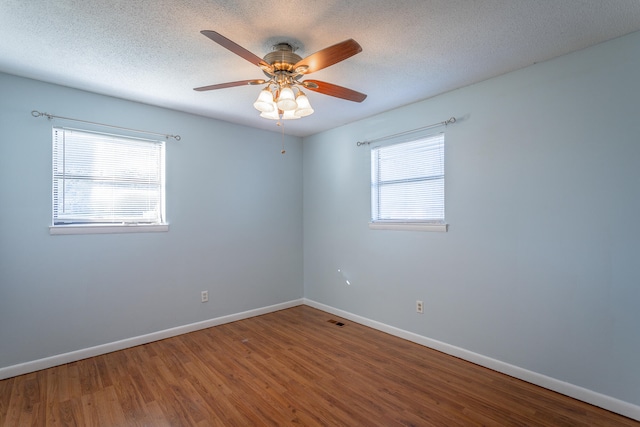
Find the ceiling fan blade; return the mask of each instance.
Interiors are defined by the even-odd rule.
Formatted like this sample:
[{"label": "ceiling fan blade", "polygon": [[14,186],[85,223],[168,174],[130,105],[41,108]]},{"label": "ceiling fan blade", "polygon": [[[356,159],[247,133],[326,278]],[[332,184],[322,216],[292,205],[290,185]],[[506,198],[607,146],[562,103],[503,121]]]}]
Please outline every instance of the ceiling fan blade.
[{"label": "ceiling fan blade", "polygon": [[327,95],[355,102],[361,102],[366,99],[367,95],[353,90],[333,84],[316,80],[306,80],[300,83],[307,89]]},{"label": "ceiling fan blade", "polygon": [[256,80],[245,80],[225,83],[206,86],[194,88],[195,91],[204,91],[220,89],[239,86],[250,85],[258,85],[262,84],[267,81],[262,79],[258,79]]},{"label": "ceiling fan blade", "polygon": [[202,30],[201,33],[213,41],[232,52],[255,65],[256,65],[263,69],[272,70],[271,66],[261,58],[239,45],[218,33],[211,30]]},{"label": "ceiling fan blade", "polygon": [[294,65],[294,69],[301,74],[307,74],[318,71],[344,60],[362,51],[361,47],[354,39],[349,39],[321,50],[304,58]]}]

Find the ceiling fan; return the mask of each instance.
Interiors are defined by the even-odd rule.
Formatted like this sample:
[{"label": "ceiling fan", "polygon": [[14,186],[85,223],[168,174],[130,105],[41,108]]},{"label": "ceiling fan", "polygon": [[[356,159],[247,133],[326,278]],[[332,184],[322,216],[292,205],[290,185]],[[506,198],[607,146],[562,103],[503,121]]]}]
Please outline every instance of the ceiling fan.
[{"label": "ceiling fan", "polygon": [[203,30],[201,33],[218,44],[262,69],[268,79],[243,80],[194,88],[197,91],[206,91],[246,85],[267,85],[261,92],[253,106],[261,112],[261,117],[272,119],[293,119],[303,117],[313,113],[311,106],[302,88],[335,97],[355,102],[363,102],[367,95],[338,85],[317,80],[300,80],[306,75],[328,67],[344,60],[362,51],[361,46],[352,38],[321,50],[304,58],[294,53],[295,49],[291,44],[284,42],[276,44],[273,51],[261,58],[220,34],[210,30]]}]

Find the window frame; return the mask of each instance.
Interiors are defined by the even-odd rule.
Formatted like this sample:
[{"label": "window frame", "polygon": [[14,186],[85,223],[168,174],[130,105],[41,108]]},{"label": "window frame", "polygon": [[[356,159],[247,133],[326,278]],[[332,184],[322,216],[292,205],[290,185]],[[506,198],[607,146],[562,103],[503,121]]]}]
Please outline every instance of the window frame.
[{"label": "window frame", "polygon": [[[371,173],[370,182],[371,187],[370,196],[370,214],[369,229],[375,229],[418,231],[427,231],[448,232],[448,226],[446,222],[445,211],[446,196],[445,187],[445,139],[444,132],[429,133],[419,132],[407,136],[403,134],[401,138],[390,139],[383,144],[372,146],[370,152]],[[381,185],[398,184],[397,180],[385,183],[380,181],[379,170],[380,165],[377,158],[379,151],[392,146],[397,146],[401,144],[414,144],[423,140],[425,145],[438,144],[439,155],[441,156],[441,174],[423,175],[413,175],[399,181],[406,184],[437,179],[442,179],[442,196],[441,201],[442,219],[431,219],[396,218],[384,219],[379,218],[380,191]]]},{"label": "window frame", "polygon": [[[166,142],[162,140],[141,138],[123,134],[115,134],[102,132],[89,129],[81,129],[53,126],[52,131],[52,177],[51,224],[49,228],[50,235],[82,234],[142,233],[155,232],[166,232],[170,228],[166,220]],[[130,218],[119,222],[89,218],[85,221],[81,221],[65,223],[56,223],[56,180],[64,180],[65,166],[63,164],[62,179],[60,175],[60,170],[56,170],[56,164],[61,157],[66,162],[68,152],[64,151],[56,160],[57,145],[67,150],[66,142],[57,139],[56,132],[76,132],[90,138],[96,138],[96,141],[82,142],[87,144],[100,143],[100,137],[106,145],[106,140],[115,141],[121,143],[147,143],[152,144],[159,149],[159,155],[155,172],[158,176],[154,183],[159,186],[159,200],[156,199],[159,205],[154,211],[156,215],[156,219],[148,222],[131,220]],[[127,181],[122,175],[112,181],[121,184]],[[89,181],[94,179],[86,176]],[[135,188],[129,186],[125,188]]]}]

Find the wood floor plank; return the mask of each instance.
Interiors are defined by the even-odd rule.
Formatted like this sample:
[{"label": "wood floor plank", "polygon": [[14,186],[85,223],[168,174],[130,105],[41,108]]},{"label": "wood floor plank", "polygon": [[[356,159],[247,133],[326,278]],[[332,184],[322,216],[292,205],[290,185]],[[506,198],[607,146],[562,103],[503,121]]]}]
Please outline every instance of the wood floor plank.
[{"label": "wood floor plank", "polygon": [[10,403],[13,397],[13,390],[14,384],[17,379],[15,378],[10,378],[0,382],[0,425],[6,425],[6,420],[10,410]]},{"label": "wood floor plank", "polygon": [[289,309],[215,327],[21,376],[0,381],[0,426],[208,426],[329,426],[617,426],[640,427],[638,422],[519,380],[306,306]]},{"label": "wood floor plank", "polygon": [[90,394],[81,395],[80,400],[80,404],[82,408],[82,414],[84,421],[84,425],[88,427],[99,426],[100,424],[100,420],[98,411],[97,396]]}]

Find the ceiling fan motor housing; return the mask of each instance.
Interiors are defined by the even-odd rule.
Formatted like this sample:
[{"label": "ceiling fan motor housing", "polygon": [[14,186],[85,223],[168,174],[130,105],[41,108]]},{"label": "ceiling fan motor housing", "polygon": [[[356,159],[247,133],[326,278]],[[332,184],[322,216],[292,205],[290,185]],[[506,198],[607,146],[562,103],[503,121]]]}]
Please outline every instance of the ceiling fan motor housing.
[{"label": "ceiling fan motor housing", "polygon": [[[274,72],[282,71],[294,72],[294,65],[303,59],[292,51],[295,49],[289,43],[280,43],[274,46],[274,51],[271,52],[264,56],[264,60],[273,67]],[[265,72],[267,76],[271,77],[271,75]]]}]

